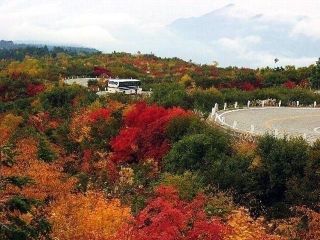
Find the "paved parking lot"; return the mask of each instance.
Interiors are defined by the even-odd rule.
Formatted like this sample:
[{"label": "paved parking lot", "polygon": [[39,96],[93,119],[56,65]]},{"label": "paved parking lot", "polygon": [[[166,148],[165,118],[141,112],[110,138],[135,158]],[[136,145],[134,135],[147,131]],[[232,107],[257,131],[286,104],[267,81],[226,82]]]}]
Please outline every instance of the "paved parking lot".
[{"label": "paved parking lot", "polygon": [[313,142],[318,138],[320,138],[320,108],[298,108],[280,107],[282,108],[274,107],[268,107],[266,108],[259,108],[241,109],[219,112],[218,115],[217,121],[229,128],[235,127],[238,130],[246,132],[251,132],[253,124],[254,128],[254,134],[263,134],[267,132],[274,133],[278,133],[278,136],[282,136],[286,135],[291,136],[305,136],[309,142]]}]

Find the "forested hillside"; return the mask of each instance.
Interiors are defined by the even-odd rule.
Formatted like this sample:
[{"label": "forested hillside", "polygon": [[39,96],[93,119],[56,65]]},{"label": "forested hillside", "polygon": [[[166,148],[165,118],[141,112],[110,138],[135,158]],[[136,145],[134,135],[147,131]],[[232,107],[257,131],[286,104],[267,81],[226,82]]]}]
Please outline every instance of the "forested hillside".
[{"label": "forested hillside", "polygon": [[[106,54],[98,53],[88,53],[71,54],[60,49],[39,54],[25,51],[22,59],[2,57],[0,66],[0,239],[94,239],[99,240],[122,239],[132,240],[181,239],[199,240],[270,239],[320,239],[320,185],[320,141],[310,145],[302,138],[289,138],[279,139],[269,135],[263,136],[254,141],[235,137],[205,120],[214,103],[245,104],[247,100],[276,99],[288,105],[297,100],[303,105],[309,105],[316,101],[320,102],[320,96],[314,92],[320,80],[320,62],[308,67],[298,68],[293,66],[257,69],[233,68],[221,68],[216,65],[200,65],[175,58],[165,59],[152,55],[119,53]],[[143,88],[152,90],[151,96],[113,94],[99,97],[95,92],[77,85],[65,85],[62,79],[74,76],[136,78],[142,81]],[[0,55],[8,50],[0,50]]]}]

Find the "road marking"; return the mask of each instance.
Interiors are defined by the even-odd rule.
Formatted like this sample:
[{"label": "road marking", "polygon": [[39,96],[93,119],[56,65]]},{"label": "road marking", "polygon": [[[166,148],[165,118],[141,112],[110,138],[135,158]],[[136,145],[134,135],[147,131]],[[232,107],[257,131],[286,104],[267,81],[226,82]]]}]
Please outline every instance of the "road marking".
[{"label": "road marking", "polygon": [[296,116],[277,118],[270,119],[266,121],[262,124],[265,128],[272,128],[272,123],[276,122],[280,122],[283,121],[281,122],[288,120],[292,120],[304,118],[316,117],[320,117],[320,114],[316,115],[312,114],[314,115],[306,115]]},{"label": "road marking", "polygon": [[[228,117],[226,116],[235,112],[246,111],[250,112],[250,110],[271,110],[272,112],[272,109],[279,110],[285,109],[300,110],[310,110],[313,114],[308,113],[310,114],[301,113],[305,115],[285,116],[287,117],[285,117],[269,119],[265,121],[260,122],[260,123],[266,131],[268,128],[271,129],[274,122],[284,122],[288,121],[290,124],[290,120],[304,119],[316,118],[320,117],[320,114],[316,114],[318,113],[320,109],[318,108],[301,108],[287,107],[283,108],[275,107],[254,107],[249,109],[245,108],[241,109],[236,109],[218,112],[216,113],[217,121],[218,122],[223,126],[234,130],[231,125],[231,124],[226,121],[222,121],[222,118]],[[320,134],[320,127],[317,127],[312,130],[317,134]],[[238,129],[235,131],[250,133],[250,131],[243,129]],[[304,133],[310,141],[311,136]],[[296,112],[292,114],[302,114]],[[294,135],[294,132],[289,135]],[[314,111],[318,111],[315,114]],[[304,124],[305,127],[308,124]],[[309,132],[312,128],[308,130]],[[317,138],[315,135],[313,136]],[[250,119],[250,117],[247,118]],[[298,135],[301,136],[301,134]]]}]

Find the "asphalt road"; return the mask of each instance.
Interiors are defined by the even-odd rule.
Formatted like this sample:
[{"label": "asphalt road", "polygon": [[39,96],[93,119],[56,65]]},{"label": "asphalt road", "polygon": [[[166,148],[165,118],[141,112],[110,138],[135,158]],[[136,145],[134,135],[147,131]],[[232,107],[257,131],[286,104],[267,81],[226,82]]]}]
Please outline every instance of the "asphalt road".
[{"label": "asphalt road", "polygon": [[[246,132],[251,132],[253,124],[254,128],[254,134],[263,134],[267,132],[277,134],[277,132],[280,137],[285,135],[292,136],[304,136],[309,142],[313,142],[318,138],[320,138],[320,108],[298,108],[280,107],[282,108],[274,107],[269,107],[265,108],[256,108],[232,110],[218,113],[219,115],[218,121],[222,124],[230,128],[234,127],[238,130]],[[223,118],[225,122],[222,122]]]}]

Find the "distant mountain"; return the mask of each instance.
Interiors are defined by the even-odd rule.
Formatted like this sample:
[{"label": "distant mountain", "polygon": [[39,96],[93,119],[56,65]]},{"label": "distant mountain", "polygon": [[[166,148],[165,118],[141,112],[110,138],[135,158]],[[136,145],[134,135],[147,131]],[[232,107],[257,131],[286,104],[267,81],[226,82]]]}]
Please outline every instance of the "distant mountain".
[{"label": "distant mountain", "polygon": [[20,43],[15,43],[12,41],[0,40],[0,49],[5,50],[18,49],[31,47],[38,48],[42,48],[47,47],[49,51],[51,51],[58,48],[63,50],[66,51],[77,53],[97,53],[99,52],[97,49],[84,47],[69,46],[53,45],[40,44]]},{"label": "distant mountain", "polygon": [[14,48],[14,43],[15,42],[11,41],[0,40],[0,49],[10,49]]},{"label": "distant mountain", "polygon": [[276,56],[280,58],[293,59],[302,58],[312,58],[320,55],[320,41],[303,35],[293,34],[293,30],[297,23],[304,20],[304,17],[297,17],[291,21],[283,21],[279,19],[270,19],[261,14],[257,13],[250,16],[237,16],[233,11],[237,7],[231,4],[198,17],[184,18],[178,19],[167,27],[169,30],[182,38],[196,41],[202,43],[211,48],[215,52],[219,62],[224,60],[224,57],[229,60],[233,52],[234,62],[229,62],[229,64],[238,64],[238,62],[246,63],[247,61],[250,66],[250,57],[255,61],[253,55],[261,53],[263,55],[270,58]]},{"label": "distant mountain", "polygon": [[92,48],[79,47],[71,46],[59,46],[39,44],[19,43],[14,43],[13,41],[9,41],[1,40],[0,43],[0,59],[13,60],[17,60],[22,61],[26,56],[41,57],[50,55],[55,56],[60,53],[64,53],[73,56],[79,55],[79,54],[83,55],[99,53],[101,52],[97,50]]}]

